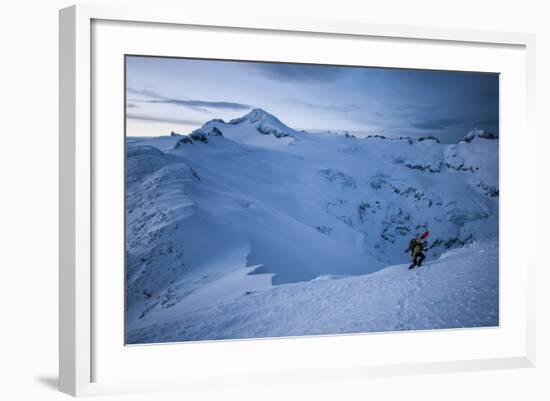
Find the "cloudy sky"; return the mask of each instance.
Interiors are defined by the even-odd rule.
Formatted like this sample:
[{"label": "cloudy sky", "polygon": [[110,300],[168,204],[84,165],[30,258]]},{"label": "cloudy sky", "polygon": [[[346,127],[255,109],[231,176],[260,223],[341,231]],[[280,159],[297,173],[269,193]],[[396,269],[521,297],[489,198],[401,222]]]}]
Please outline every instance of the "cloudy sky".
[{"label": "cloudy sky", "polygon": [[481,128],[498,133],[498,75],[494,74],[311,65],[278,63],[265,63],[126,56],[126,96],[127,136],[152,136],[165,135],[172,131],[187,133],[213,118],[230,119],[244,115],[253,108],[259,107],[273,114],[290,127],[314,132],[331,130],[346,131],[361,136],[377,134],[391,136],[412,136],[433,135],[445,142],[457,142],[472,128]]}]

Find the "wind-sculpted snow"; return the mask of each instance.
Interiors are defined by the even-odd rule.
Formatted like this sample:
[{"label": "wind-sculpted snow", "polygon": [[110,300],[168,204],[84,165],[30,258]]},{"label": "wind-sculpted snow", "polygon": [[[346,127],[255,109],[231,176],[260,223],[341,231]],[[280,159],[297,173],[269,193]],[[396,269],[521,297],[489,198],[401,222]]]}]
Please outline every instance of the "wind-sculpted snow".
[{"label": "wind-sculpted snow", "polygon": [[[151,138],[127,138],[126,165],[126,225],[127,327],[132,330],[131,341],[175,341],[166,325],[178,317],[177,339],[227,338],[229,332],[210,321],[214,308],[228,308],[244,296],[252,300],[261,289],[279,297],[297,287],[308,293],[310,285],[333,285],[331,278],[351,276],[344,280],[362,280],[387,266],[407,262],[410,256],[404,252],[410,238],[430,229],[428,260],[433,260],[453,248],[467,246],[475,241],[498,238],[498,139],[477,132],[458,144],[443,144],[433,138],[357,138],[352,135],[330,133],[314,134],[294,130],[263,110],[256,109],[243,117],[226,122],[215,118],[191,133]],[[271,335],[277,335],[277,331],[260,322]],[[366,329],[377,330],[375,321],[371,321]],[[249,332],[244,329],[236,338],[247,337]],[[203,324],[220,331],[208,333]],[[342,332],[353,332],[355,326],[346,327]],[[165,327],[163,337],[154,330]],[[298,334],[301,325],[289,331]],[[188,327],[199,324],[196,330]],[[256,309],[242,309],[253,313]]]},{"label": "wind-sculpted snow", "polygon": [[353,277],[323,276],[310,282],[282,285],[242,294],[231,301],[226,301],[195,311],[182,314],[160,324],[153,324],[129,331],[129,342],[136,343],[231,339],[374,332],[450,328],[485,327],[499,326],[498,243],[494,240],[473,243],[463,248],[447,252],[438,259],[412,271],[407,270],[406,265],[395,265],[372,274]]}]

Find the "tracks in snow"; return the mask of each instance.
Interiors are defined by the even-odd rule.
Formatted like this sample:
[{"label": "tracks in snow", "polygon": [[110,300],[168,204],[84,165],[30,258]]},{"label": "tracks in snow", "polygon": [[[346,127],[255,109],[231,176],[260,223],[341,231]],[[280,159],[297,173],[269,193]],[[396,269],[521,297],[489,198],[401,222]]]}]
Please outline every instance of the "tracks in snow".
[{"label": "tracks in snow", "polygon": [[[395,308],[396,310],[396,320],[398,323],[395,328],[397,330],[409,330],[413,329],[414,325],[418,318],[417,311],[410,307],[409,302],[410,299],[414,299],[418,292],[422,291],[425,286],[424,272],[416,268],[411,272],[406,271],[412,275],[406,280],[405,291],[401,298],[397,303]],[[427,268],[425,264],[423,268]]]}]

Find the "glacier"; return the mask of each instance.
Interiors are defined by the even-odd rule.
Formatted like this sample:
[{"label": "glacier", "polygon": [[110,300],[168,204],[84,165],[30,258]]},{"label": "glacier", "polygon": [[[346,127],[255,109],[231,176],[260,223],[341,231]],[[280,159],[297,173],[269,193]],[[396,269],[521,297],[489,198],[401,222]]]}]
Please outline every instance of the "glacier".
[{"label": "glacier", "polygon": [[[258,109],[228,122],[215,118],[191,133],[151,137],[126,137],[126,340],[128,344],[384,331],[489,326],[498,326],[498,136],[479,129],[471,130],[458,144],[445,144],[431,136],[417,138],[373,136],[362,138],[340,133],[313,133],[292,129],[264,110]],[[406,269],[410,256],[404,252],[409,239],[428,229],[430,233],[426,265],[412,271]]]}]

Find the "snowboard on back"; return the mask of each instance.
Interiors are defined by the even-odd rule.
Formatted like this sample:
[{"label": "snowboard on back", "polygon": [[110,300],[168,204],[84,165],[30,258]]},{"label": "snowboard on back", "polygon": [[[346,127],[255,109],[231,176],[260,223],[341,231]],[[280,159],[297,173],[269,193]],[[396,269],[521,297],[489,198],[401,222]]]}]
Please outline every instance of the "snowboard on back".
[{"label": "snowboard on back", "polygon": [[[424,241],[429,235],[429,231],[428,230],[424,232],[419,238],[420,241]],[[417,266],[414,262],[409,266],[408,270],[411,270],[415,268],[416,267],[420,267],[421,265],[422,264],[418,265]],[[422,261],[421,263],[423,263]]]}]

